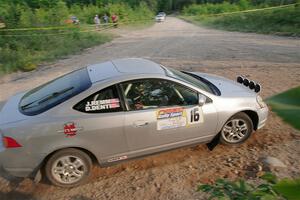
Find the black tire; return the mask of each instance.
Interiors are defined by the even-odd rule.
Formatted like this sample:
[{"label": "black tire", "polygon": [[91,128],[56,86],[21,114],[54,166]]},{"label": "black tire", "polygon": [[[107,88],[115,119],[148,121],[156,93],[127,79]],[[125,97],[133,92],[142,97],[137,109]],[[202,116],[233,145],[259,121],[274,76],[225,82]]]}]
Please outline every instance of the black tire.
[{"label": "black tire", "polygon": [[[253,123],[250,117],[246,114],[242,112],[240,112],[231,117],[224,125],[220,133],[220,141],[222,144],[229,145],[237,145],[242,143],[246,141],[251,135],[253,131]],[[232,126],[232,131],[228,130],[231,125],[233,125]],[[246,127],[246,130],[240,131],[245,128],[240,127]],[[232,141],[230,141],[230,138],[232,138]],[[235,125],[232,124],[237,124]]]},{"label": "black tire", "polygon": [[[47,179],[54,185],[67,188],[75,187],[82,184],[88,180],[91,174],[92,166],[92,161],[89,155],[82,151],[78,149],[72,148],[67,149],[59,150],[52,155],[47,161],[45,165],[45,174]],[[64,182],[62,177],[70,177],[66,179],[70,179],[72,177],[79,180],[74,180],[70,182]],[[66,164],[66,160],[70,161],[70,165]],[[62,170],[62,172],[57,172],[56,169]],[[80,164],[76,165],[75,162]],[[80,178],[76,177],[80,175]],[[78,168],[75,166],[79,166]]]}]

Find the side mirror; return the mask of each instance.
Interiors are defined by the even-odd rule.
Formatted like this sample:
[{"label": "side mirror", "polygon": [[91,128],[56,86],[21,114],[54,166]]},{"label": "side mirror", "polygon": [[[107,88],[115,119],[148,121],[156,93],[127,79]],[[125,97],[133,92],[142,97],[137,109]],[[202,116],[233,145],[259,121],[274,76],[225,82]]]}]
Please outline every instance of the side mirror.
[{"label": "side mirror", "polygon": [[206,102],[206,96],[201,94],[198,94],[198,102],[199,106],[203,106]]}]

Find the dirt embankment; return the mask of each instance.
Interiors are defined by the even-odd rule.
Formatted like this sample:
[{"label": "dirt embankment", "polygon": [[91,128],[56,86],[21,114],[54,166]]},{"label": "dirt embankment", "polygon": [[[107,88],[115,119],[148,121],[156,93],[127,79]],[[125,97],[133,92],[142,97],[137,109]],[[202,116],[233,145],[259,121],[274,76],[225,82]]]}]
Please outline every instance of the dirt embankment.
[{"label": "dirt embankment", "polygon": [[[29,89],[65,73],[77,68],[115,58],[130,57],[139,57],[148,58],[174,68],[218,74],[233,79],[241,73],[249,78],[258,81],[263,85],[262,96],[267,97],[299,85],[300,81],[300,39],[264,35],[230,32],[208,29],[192,25],[176,18],[168,17],[166,22],[157,24],[149,28],[137,31],[125,30],[114,30],[121,36],[110,43],[86,50],[80,55],[76,55],[39,68],[34,72],[10,74],[0,79],[0,101],[7,98],[16,92]],[[273,169],[274,173],[281,177],[300,177],[300,141],[291,134],[296,131],[281,120],[271,111],[267,125],[256,133],[244,144],[238,147],[217,146],[213,152],[208,151],[205,145],[200,145],[194,148],[185,148],[103,169],[95,167],[93,171],[93,177],[89,183],[78,188],[68,189],[58,188],[41,183],[35,185],[29,179],[9,181],[0,177],[0,199],[71,199],[75,200],[104,199],[206,199],[205,195],[194,191],[198,182],[210,182],[217,178],[225,177],[234,179],[240,177],[255,178],[260,167],[265,168],[261,160],[264,156],[273,156],[278,158],[288,167]]]}]

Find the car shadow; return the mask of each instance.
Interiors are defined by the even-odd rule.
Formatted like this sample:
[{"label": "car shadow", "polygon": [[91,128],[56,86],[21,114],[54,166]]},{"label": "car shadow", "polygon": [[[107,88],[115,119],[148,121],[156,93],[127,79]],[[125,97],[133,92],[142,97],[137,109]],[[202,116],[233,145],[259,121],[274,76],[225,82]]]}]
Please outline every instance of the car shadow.
[{"label": "car shadow", "polygon": [[20,178],[12,176],[7,173],[0,168],[0,178],[1,178],[9,182],[9,186],[12,188],[14,188],[18,187],[20,183],[24,180],[24,178]]},{"label": "car shadow", "polygon": [[71,200],[93,200],[90,198],[86,197],[82,195],[77,195],[72,197],[71,196]]},{"label": "car shadow", "polygon": [[8,188],[10,188],[10,191],[6,192],[2,191],[0,191],[0,199],[3,200],[35,200],[35,198],[31,195],[33,194],[29,194],[17,191],[16,190],[19,186],[24,180],[24,178],[20,178],[12,176],[8,174],[4,171],[1,168],[0,171],[0,179],[2,179],[2,181],[7,181],[8,183]]},{"label": "car shadow", "polygon": [[37,198],[35,198],[30,194],[28,194],[16,191],[12,191],[8,192],[0,192],[0,199],[3,200],[34,200]]}]

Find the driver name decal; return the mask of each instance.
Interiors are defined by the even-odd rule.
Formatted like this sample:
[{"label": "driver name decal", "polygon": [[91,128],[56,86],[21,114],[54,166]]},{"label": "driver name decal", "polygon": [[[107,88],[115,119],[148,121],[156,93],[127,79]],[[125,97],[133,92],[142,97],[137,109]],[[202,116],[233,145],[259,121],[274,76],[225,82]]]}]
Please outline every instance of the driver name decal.
[{"label": "driver name decal", "polygon": [[92,111],[108,109],[119,108],[120,106],[120,102],[118,98],[113,98],[115,99],[98,100],[94,101],[90,101],[86,103],[85,107],[85,111]]}]

